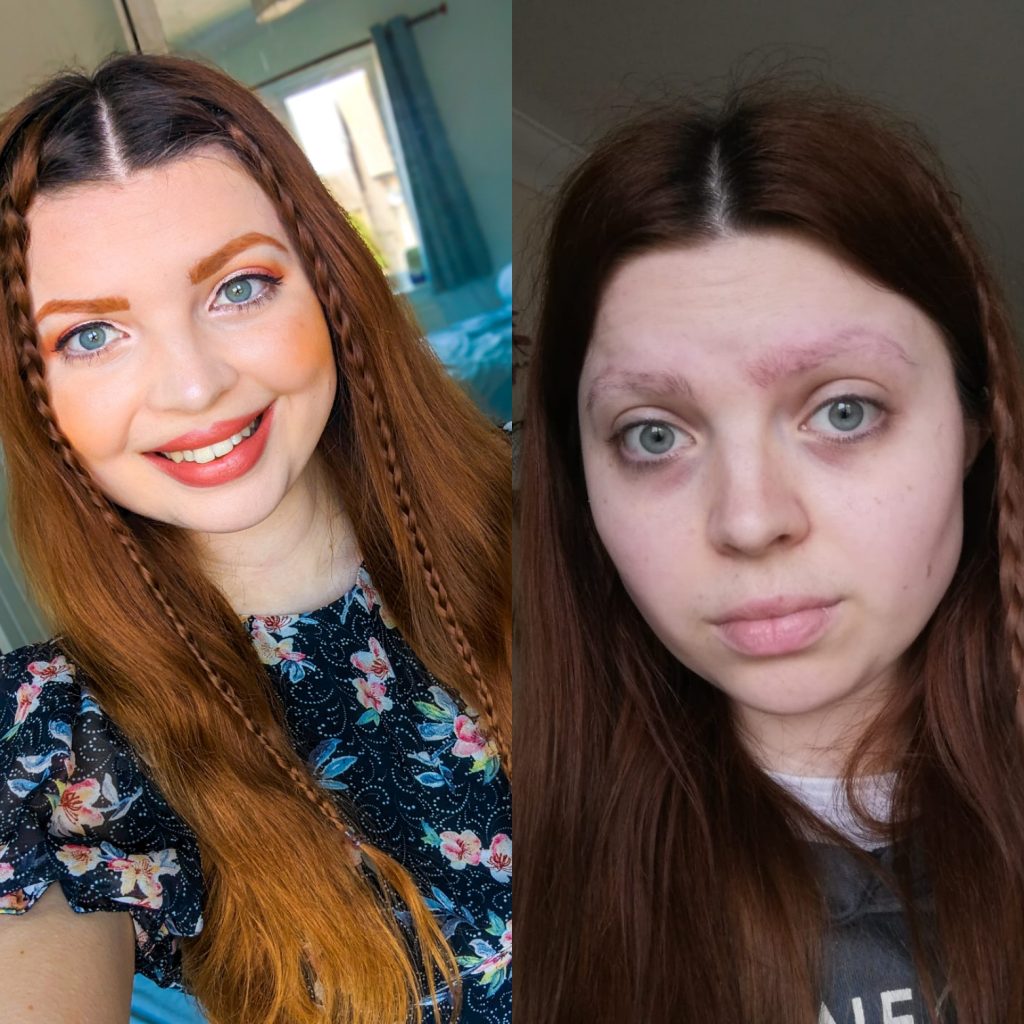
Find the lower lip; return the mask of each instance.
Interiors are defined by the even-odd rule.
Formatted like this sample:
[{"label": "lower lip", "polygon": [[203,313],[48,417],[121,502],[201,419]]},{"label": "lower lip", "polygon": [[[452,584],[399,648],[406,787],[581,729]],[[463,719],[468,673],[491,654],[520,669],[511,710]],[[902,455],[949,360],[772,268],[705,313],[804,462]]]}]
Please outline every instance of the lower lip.
[{"label": "lower lip", "polygon": [[183,461],[179,463],[156,453],[144,453],[145,457],[163,472],[185,485],[193,487],[213,487],[238,479],[253,468],[264,451],[272,422],[274,405],[271,405],[262,415],[262,419],[258,429],[224,456],[204,464]]},{"label": "lower lip", "polygon": [[789,654],[804,650],[812,645],[824,634],[830,623],[835,605],[800,610],[784,616],[759,620],[735,620],[717,625],[716,630],[725,645],[740,654],[763,657]]}]

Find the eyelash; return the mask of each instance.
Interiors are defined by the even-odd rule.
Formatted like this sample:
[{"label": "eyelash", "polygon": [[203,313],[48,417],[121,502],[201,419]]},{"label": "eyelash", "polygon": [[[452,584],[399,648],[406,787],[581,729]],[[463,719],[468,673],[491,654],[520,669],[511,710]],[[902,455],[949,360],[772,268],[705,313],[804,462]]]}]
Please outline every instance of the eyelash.
[{"label": "eyelash", "polygon": [[[243,272],[228,278],[215,290],[214,299],[218,296],[230,285],[240,280],[258,280],[268,285],[258,296],[241,303],[228,303],[227,306],[219,305],[213,308],[231,308],[236,311],[256,309],[272,299],[276,294],[283,277],[259,272]],[[109,344],[93,352],[71,355],[66,348],[68,342],[76,335],[91,328],[99,327],[117,330],[110,324],[103,321],[92,321],[84,324],[77,325],[60,336],[54,346],[54,351],[59,353],[62,360],[69,363],[76,362],[89,362],[105,355],[111,345]]]},{"label": "eyelash", "polygon": [[[856,434],[838,435],[820,435],[825,443],[836,446],[844,446],[868,440],[884,429],[887,407],[879,401],[854,394],[844,394],[827,399],[814,409],[807,419],[812,419],[821,412],[831,406],[844,402],[853,402],[876,409],[881,415],[876,423],[868,429]],[[625,454],[624,441],[625,436],[629,431],[648,426],[662,426],[677,434],[680,429],[665,421],[654,419],[645,419],[626,424],[615,432],[610,439],[623,463],[631,469],[642,471],[655,468],[675,458],[675,452],[659,457],[635,458]]]}]

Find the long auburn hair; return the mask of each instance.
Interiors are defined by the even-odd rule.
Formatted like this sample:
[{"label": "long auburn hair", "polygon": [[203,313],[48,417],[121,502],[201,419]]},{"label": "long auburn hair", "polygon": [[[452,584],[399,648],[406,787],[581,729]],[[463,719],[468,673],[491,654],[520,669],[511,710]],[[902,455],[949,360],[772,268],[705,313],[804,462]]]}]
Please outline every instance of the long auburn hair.
[{"label": "long auburn hair", "polygon": [[[168,802],[197,835],[206,880],[205,925],[198,938],[182,940],[184,978],[213,1020],[222,1024],[375,1024],[420,1019],[419,1000],[443,981],[459,996],[455,957],[405,868],[358,836],[358,824],[321,789],[291,747],[266,673],[231,606],[207,577],[186,532],[116,507],[98,490],[56,422],[49,399],[27,282],[28,211],[35,196],[152,167],[211,146],[229,154],[270,197],[324,309],[338,366],[339,391],[319,448],[381,594],[419,657],[473,706],[510,771],[510,476],[507,444],[442,369],[351,223],[331,197],[288,132],[251,91],[210,66],[172,56],[111,57],[91,76],[65,72],[11,109],[0,127],[0,433],[5,443],[12,529],[34,595],[107,713],[139,751]],[[397,926],[391,905],[395,896],[410,909],[415,933],[414,949]]]},{"label": "long auburn hair", "polygon": [[[1024,675],[1024,390],[1007,310],[935,154],[912,127],[839,91],[770,79],[734,89],[724,102],[660,109],[611,133],[570,176],[559,197],[551,226],[527,399],[521,489],[517,740],[522,764],[517,790],[519,959],[514,999],[529,1024],[606,1021],[817,1022],[824,985],[826,911],[806,835],[840,844],[885,880],[905,902],[925,1002],[933,1019],[966,1024],[1024,1022],[1024,767],[1016,694]],[[630,601],[599,538],[587,503],[577,420],[577,384],[603,289],[616,268],[639,254],[745,232],[798,232],[925,311],[946,337],[963,410],[989,434],[964,483],[964,550],[953,580],[929,624],[905,657],[905,685],[857,745],[845,769],[846,785],[856,808],[854,776],[873,766],[870,741],[888,736],[897,778],[889,838],[897,852],[891,872],[823,824],[761,770],[740,740],[723,694],[668,654]],[[935,909],[912,898],[923,873],[931,887]]]}]

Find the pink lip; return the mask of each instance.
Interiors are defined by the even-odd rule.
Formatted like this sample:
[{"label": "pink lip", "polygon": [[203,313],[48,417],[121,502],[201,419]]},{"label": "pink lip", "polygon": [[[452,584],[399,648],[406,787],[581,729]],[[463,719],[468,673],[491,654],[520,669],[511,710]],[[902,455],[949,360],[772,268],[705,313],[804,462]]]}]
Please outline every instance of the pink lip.
[{"label": "pink lip", "polygon": [[839,601],[832,598],[782,596],[748,603],[713,621],[716,633],[725,645],[738,653],[753,656],[769,656],[793,653],[808,648],[822,636],[830,624]]},{"label": "pink lip", "polygon": [[169,441],[162,446],[150,450],[156,452],[166,452],[196,449],[209,446],[228,439],[242,430],[256,419],[266,409],[262,409],[247,415],[224,421],[219,421],[207,429],[188,432]]},{"label": "pink lip", "polygon": [[829,607],[837,603],[837,599],[833,597],[802,595],[779,595],[774,597],[751,601],[730,610],[711,620],[714,624],[718,625],[737,620],[760,620],[785,616],[805,609]]}]

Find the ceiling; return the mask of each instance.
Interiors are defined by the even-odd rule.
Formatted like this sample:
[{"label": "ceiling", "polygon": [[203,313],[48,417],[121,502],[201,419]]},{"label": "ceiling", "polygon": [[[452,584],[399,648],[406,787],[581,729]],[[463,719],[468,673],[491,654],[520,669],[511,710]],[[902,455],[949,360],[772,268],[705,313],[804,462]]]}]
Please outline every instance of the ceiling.
[{"label": "ceiling", "polygon": [[155,0],[166,39],[170,41],[191,35],[209,25],[226,19],[251,6],[250,0]]}]

